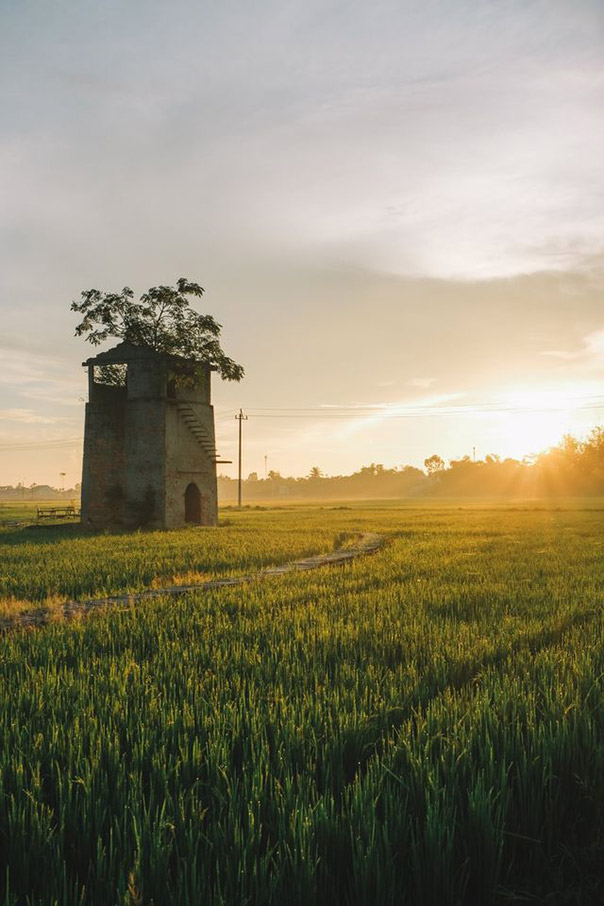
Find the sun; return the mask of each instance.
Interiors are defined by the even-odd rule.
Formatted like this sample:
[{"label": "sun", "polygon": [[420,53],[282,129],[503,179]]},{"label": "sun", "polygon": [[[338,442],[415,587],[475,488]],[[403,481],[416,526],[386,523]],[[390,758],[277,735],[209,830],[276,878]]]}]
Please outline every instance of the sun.
[{"label": "sun", "polygon": [[497,427],[496,431],[501,449],[507,457],[521,458],[537,454],[559,443],[566,433],[583,433],[589,422],[593,423],[594,412],[590,410],[589,402],[594,398],[591,384],[588,392],[585,385],[567,385],[563,387],[514,389],[504,391],[499,397],[499,402],[496,409]]}]

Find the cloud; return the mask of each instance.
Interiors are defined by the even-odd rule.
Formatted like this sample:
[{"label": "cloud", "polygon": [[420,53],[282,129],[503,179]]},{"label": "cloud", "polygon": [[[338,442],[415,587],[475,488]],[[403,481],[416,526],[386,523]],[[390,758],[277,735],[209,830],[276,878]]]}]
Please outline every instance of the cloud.
[{"label": "cloud", "polygon": [[428,388],[439,380],[436,378],[421,378],[420,377],[411,379],[408,383],[411,386],[422,388]]},{"label": "cloud", "polygon": [[562,350],[546,350],[541,352],[541,355],[553,358],[564,360],[575,360],[580,357],[580,353],[566,351]]},{"label": "cloud", "polygon": [[[0,94],[6,112],[0,123],[0,178],[4,182],[0,269],[4,333],[23,335],[22,348],[9,339],[0,350],[0,409],[75,416],[85,385],[68,305],[83,287],[142,289],[189,273],[208,287],[208,306],[224,324],[228,351],[247,365],[247,378],[240,388],[216,387],[216,401],[229,405],[316,406],[319,399],[355,400],[373,387],[379,399],[405,386],[409,397],[427,395],[437,374],[440,388],[494,382],[535,368],[535,348],[552,347],[538,365],[545,371],[598,362],[597,339],[566,349],[576,323],[590,331],[599,303],[589,257],[604,245],[602,61],[602,0],[508,0],[504,3],[434,0],[377,0],[373,5],[327,0],[208,3],[148,1],[141,29],[141,4],[63,0],[56,4],[9,3],[0,36]],[[353,410],[331,426],[317,417],[315,431],[296,436],[298,422],[258,420],[256,470],[279,448],[292,464],[329,436],[331,464],[373,459],[381,429],[385,449],[431,448],[454,420],[428,418],[377,426]],[[553,270],[577,295],[561,302],[555,274],[510,283],[490,279]],[[356,415],[364,434],[338,445],[334,434]],[[223,429],[227,458],[236,458],[232,419]],[[253,420],[245,427],[252,444]]]},{"label": "cloud", "polygon": [[43,416],[29,409],[21,409],[16,408],[12,409],[6,409],[0,410],[0,421],[18,422],[24,424],[55,424],[62,423],[69,420],[62,417],[54,416]]},{"label": "cloud", "polygon": [[604,180],[604,164],[598,150],[604,140],[597,5],[579,1],[580,16],[560,2],[527,4],[485,4],[478,14],[471,4],[377,2],[377,8],[355,4],[344,18],[339,3],[224,4],[216,14],[177,0],[170,16],[155,3],[140,34],[139,14],[116,6],[103,16],[88,8],[86,30],[72,1],[40,30],[27,28],[19,18],[6,63],[9,106],[0,143],[6,177],[4,204],[8,254],[1,270],[25,272],[32,256],[41,270],[99,269],[107,259],[115,270],[142,254],[147,265],[156,256],[177,258],[211,248],[210,258],[238,259],[244,249],[271,248],[276,262],[289,250],[401,275],[478,280],[539,271],[573,269],[602,246],[604,207],[596,187]]},{"label": "cloud", "polygon": [[439,415],[442,411],[442,404],[451,402],[464,396],[463,392],[455,392],[436,395],[417,400],[392,403],[378,403],[370,407],[360,404],[346,408],[366,409],[371,410],[360,416],[347,421],[338,432],[337,436],[343,440],[368,428],[374,428],[390,419],[405,418],[416,416],[428,417]]},{"label": "cloud", "polygon": [[604,328],[603,328],[586,335],[583,339],[583,347],[574,351],[554,349],[542,351],[541,355],[559,359],[565,361],[572,361],[581,362],[597,366],[604,364]]},{"label": "cloud", "polygon": [[46,409],[50,406],[63,406],[72,407],[81,405],[81,399],[85,391],[85,379],[82,371],[58,356],[54,356],[43,350],[44,340],[35,341],[23,340],[9,335],[4,337],[0,343],[0,354],[2,358],[2,386],[0,392],[0,401],[4,403],[21,400],[37,400]]}]

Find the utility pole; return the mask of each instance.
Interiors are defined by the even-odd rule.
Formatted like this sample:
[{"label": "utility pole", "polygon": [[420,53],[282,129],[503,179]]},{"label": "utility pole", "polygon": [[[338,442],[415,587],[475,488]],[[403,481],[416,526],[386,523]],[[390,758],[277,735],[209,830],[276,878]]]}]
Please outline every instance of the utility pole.
[{"label": "utility pole", "polygon": [[476,459],[476,448],[477,447],[473,446],[473,460],[475,463]]},{"label": "utility pole", "polygon": [[241,509],[242,505],[242,422],[248,419],[248,417],[243,415],[242,409],[240,408],[239,413],[235,417],[239,424],[238,425],[238,508]]},{"label": "utility pole", "polygon": [[264,457],[264,463],[265,479],[267,479],[268,474],[267,465],[268,457],[266,454]]}]

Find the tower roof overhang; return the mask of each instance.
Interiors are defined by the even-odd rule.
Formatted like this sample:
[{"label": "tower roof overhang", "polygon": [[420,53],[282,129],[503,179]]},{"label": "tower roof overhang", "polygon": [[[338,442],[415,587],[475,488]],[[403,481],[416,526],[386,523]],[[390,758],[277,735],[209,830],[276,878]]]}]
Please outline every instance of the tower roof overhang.
[{"label": "tower roof overhang", "polygon": [[209,363],[187,360],[181,357],[160,352],[148,346],[141,346],[123,342],[112,348],[87,359],[82,363],[83,367],[123,364],[142,361],[171,362],[175,365],[194,367],[203,365],[211,371],[217,371],[216,366]]}]

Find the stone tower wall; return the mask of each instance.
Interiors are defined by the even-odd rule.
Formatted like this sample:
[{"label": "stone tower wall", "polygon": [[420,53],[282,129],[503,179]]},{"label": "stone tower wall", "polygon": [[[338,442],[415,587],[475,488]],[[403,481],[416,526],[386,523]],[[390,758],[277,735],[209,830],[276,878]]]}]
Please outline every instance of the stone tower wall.
[{"label": "stone tower wall", "polygon": [[128,399],[126,404],[125,421],[124,489],[125,495],[125,526],[130,527],[145,525],[151,527],[160,527],[165,523],[163,518],[165,490],[165,404],[160,399]]},{"label": "stone tower wall", "polygon": [[[188,423],[179,407],[178,402],[172,402],[168,408],[166,422],[166,476],[165,523],[167,527],[175,527],[183,524],[184,502],[185,490],[190,483],[197,485],[201,494],[202,508],[202,523],[208,525],[216,525],[218,521],[216,468],[214,460],[209,456]],[[202,427],[211,444],[215,446],[213,406],[188,400],[186,404],[189,421],[194,416],[196,421],[192,424]]]},{"label": "stone tower wall", "polygon": [[123,521],[125,446],[125,410],[126,402],[124,389],[95,385],[90,401],[86,404],[82,489],[82,522],[86,524],[108,525]]},{"label": "stone tower wall", "polygon": [[[149,350],[122,345],[85,363],[91,370],[90,399],[86,411],[82,500],[82,520],[98,527],[115,525],[161,527],[178,527],[185,524],[185,492],[190,485],[196,485],[201,501],[200,524],[217,525],[217,491],[215,453],[214,417],[210,399],[210,367],[206,368],[200,379],[193,388],[175,384],[169,378],[167,361]],[[96,384],[93,379],[94,366],[122,362],[128,365],[127,387],[113,387]]]}]

